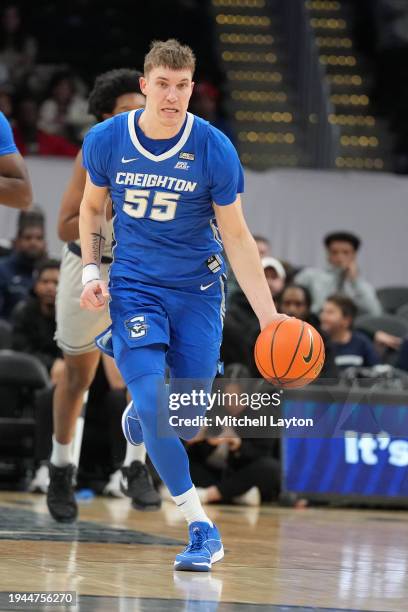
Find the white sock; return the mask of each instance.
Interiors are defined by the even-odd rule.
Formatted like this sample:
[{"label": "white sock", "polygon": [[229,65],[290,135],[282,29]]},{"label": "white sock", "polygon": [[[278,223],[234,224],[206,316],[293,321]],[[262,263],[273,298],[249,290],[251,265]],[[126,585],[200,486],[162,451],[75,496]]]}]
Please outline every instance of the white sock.
[{"label": "white sock", "polygon": [[51,456],[50,461],[54,466],[59,467],[64,467],[72,463],[72,442],[68,444],[61,444],[57,442],[53,434],[52,441],[52,452]]},{"label": "white sock", "polygon": [[206,514],[201,504],[200,499],[194,486],[190,489],[181,495],[176,496],[172,496],[173,500],[180,509],[188,523],[189,524],[196,521],[206,522],[213,526],[212,522]]},{"label": "white sock", "polygon": [[136,446],[131,444],[127,441],[126,451],[126,455],[122,467],[129,467],[132,462],[137,460],[145,464],[146,458],[146,449],[143,443]]}]

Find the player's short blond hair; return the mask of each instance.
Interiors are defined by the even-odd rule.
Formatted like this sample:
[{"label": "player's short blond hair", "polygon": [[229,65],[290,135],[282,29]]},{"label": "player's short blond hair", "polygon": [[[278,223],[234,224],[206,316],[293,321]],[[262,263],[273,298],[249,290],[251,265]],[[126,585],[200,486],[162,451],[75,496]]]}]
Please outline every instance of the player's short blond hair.
[{"label": "player's short blond hair", "polygon": [[145,57],[144,64],[144,75],[146,76],[153,68],[160,67],[165,67],[174,70],[190,69],[194,75],[196,61],[195,56],[192,50],[189,46],[180,44],[176,39],[169,39],[166,41],[152,41],[150,50]]}]

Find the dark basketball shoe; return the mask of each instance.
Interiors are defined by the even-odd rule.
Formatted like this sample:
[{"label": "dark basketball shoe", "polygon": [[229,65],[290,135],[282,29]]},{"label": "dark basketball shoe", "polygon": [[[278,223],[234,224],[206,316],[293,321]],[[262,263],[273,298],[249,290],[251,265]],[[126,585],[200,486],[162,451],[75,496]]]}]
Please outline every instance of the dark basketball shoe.
[{"label": "dark basketball shoe", "polygon": [[132,499],[132,505],[135,509],[142,510],[158,510],[161,506],[161,498],[154,486],[152,478],[145,464],[136,460],[131,463],[129,467],[125,467],[121,468],[122,475],[121,490],[124,494]]},{"label": "dark basketball shoe", "polygon": [[50,514],[58,522],[70,523],[76,520],[78,512],[77,503],[74,494],[74,488],[75,466],[70,464],[65,467],[58,467],[50,463],[49,470],[50,481],[47,496],[47,503]]}]

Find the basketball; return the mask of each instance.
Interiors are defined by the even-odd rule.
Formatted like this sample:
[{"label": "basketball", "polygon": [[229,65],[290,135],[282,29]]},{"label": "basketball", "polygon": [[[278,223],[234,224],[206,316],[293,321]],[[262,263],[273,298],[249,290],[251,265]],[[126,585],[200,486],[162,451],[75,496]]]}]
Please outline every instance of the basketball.
[{"label": "basketball", "polygon": [[323,366],[325,357],[324,343],[321,336],[313,326],[299,319],[290,318],[270,323],[259,335],[255,345],[254,354],[257,367],[262,376],[272,384],[284,388],[299,388],[307,385],[317,378]]}]

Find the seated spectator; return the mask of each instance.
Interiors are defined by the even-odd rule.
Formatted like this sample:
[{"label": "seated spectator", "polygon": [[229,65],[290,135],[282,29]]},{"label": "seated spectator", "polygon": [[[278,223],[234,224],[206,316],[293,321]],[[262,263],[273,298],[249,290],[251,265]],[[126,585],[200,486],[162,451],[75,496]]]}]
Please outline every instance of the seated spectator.
[{"label": "seated spectator", "polygon": [[22,155],[49,155],[58,156],[75,157],[79,150],[79,147],[60,135],[50,134],[38,128],[38,106],[35,100],[30,98],[24,98],[19,101],[17,108],[16,119],[13,130],[16,145]]},{"label": "seated spectator", "polygon": [[361,242],[357,236],[347,232],[336,232],[325,236],[324,243],[326,247],[328,264],[325,270],[314,268],[305,268],[295,276],[295,283],[307,287],[312,295],[312,311],[318,314],[327,298],[334,294],[344,295],[353,300],[358,310],[358,314],[381,315],[382,309],[374,288],[362,276],[357,266],[357,255]]},{"label": "seated spectator", "polygon": [[[256,437],[256,432],[243,428],[227,428],[219,432],[203,431],[195,438],[186,444],[190,460],[190,470],[202,503],[222,502],[230,502],[244,505],[257,506],[263,501],[277,500],[280,484],[279,441],[275,438],[268,437],[262,438]],[[242,364],[232,364],[225,370],[225,380],[219,379],[222,391],[226,394],[231,394],[231,399],[221,409],[221,414],[242,417],[246,415],[254,418],[254,411],[238,401],[239,395],[247,391],[249,372]],[[266,413],[270,414],[270,408],[256,411],[256,416]]]},{"label": "seated spectator", "polygon": [[[227,308],[230,303],[233,295],[237,292],[241,291],[240,287],[238,283],[232,270],[228,263],[227,284]],[[270,255],[270,241],[263,236],[259,235],[254,235],[253,237],[255,241],[261,259],[266,256]]]},{"label": "seated spectator", "polygon": [[10,93],[5,89],[0,89],[0,111],[3,113],[10,123],[12,122],[11,119],[13,116],[13,102]]},{"label": "seated spectator", "polygon": [[8,80],[16,87],[21,85],[34,65],[37,52],[37,41],[26,30],[22,21],[21,13],[17,3],[5,6],[0,23],[0,64],[3,68]]},{"label": "seated spectator", "polygon": [[327,299],[323,306],[320,316],[321,329],[325,332],[330,340],[334,353],[334,358],[336,366],[341,370],[351,366],[358,367],[370,367],[379,364],[380,360],[372,342],[366,335],[353,330],[353,323],[357,313],[357,309],[352,300],[347,297],[340,295],[333,295]]},{"label": "seated spectator", "polygon": [[51,81],[49,97],[43,103],[40,108],[39,121],[38,125],[39,129],[49,134],[61,136],[77,143],[81,141],[86,131],[94,121],[92,116],[88,114],[88,109],[87,101],[77,91],[77,87],[74,78],[70,73],[65,72],[56,74]]},{"label": "seated spectator", "polygon": [[221,131],[234,143],[234,137],[230,127],[226,119],[222,117],[219,111],[220,93],[219,91],[212,83],[204,81],[195,85],[191,101],[192,112],[195,114],[208,121],[215,127]]},{"label": "seated spectator", "polygon": [[278,259],[271,257],[265,257],[261,260],[265,272],[265,276],[273,298],[276,300],[283,290],[285,285],[286,279],[286,273],[285,269],[283,265]]},{"label": "seated spectator", "polygon": [[309,323],[317,329],[322,336],[325,347],[325,361],[317,383],[337,383],[338,373],[334,359],[333,348],[325,333],[320,328],[320,320],[315,314],[311,312],[311,295],[307,288],[293,284],[285,287],[280,297],[278,304],[278,310],[282,313],[302,320]]},{"label": "seated spectator", "polygon": [[404,370],[408,372],[408,337],[405,337],[402,342],[398,353],[397,359],[395,363],[395,367],[399,369]]},{"label": "seated spectator", "polygon": [[0,260],[0,317],[5,319],[9,318],[14,307],[28,296],[34,282],[33,273],[38,262],[46,256],[46,244],[44,234],[44,224],[43,217],[37,212],[28,211],[20,213],[17,235],[13,247],[13,252]]},{"label": "seated spectator", "polygon": [[61,351],[54,340],[55,330],[55,303],[59,274],[59,261],[50,259],[40,262],[34,273],[35,280],[31,296],[25,301],[17,305],[12,314],[13,332],[12,346],[14,350],[25,352],[35,356],[44,364],[50,374],[51,380],[55,385],[61,375],[64,364]]},{"label": "seated spectator", "polygon": [[[240,289],[232,295],[227,310],[224,323],[224,327],[223,340],[221,348],[221,355],[224,362],[227,365],[238,361],[249,368],[253,376],[258,376],[259,374],[254,361],[253,350],[257,336],[260,332],[259,321],[247,299],[244,293]],[[262,264],[265,271],[265,275],[273,297],[276,298],[282,290],[284,286],[286,275],[284,268],[280,261],[271,257],[262,258]]]},{"label": "seated spectator", "polygon": [[269,239],[261,235],[254,235],[253,237],[256,243],[260,257],[261,259],[268,256],[271,256],[271,245]]}]

